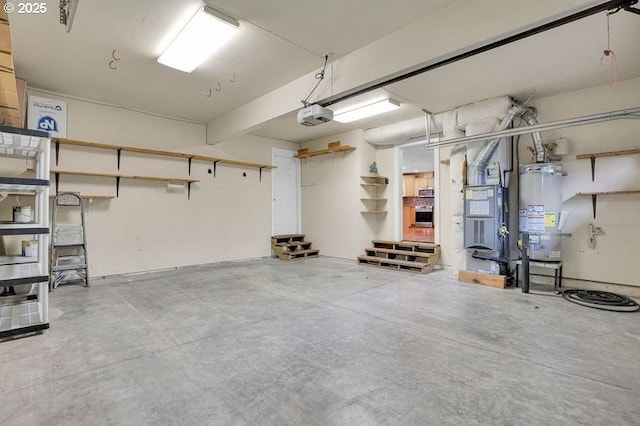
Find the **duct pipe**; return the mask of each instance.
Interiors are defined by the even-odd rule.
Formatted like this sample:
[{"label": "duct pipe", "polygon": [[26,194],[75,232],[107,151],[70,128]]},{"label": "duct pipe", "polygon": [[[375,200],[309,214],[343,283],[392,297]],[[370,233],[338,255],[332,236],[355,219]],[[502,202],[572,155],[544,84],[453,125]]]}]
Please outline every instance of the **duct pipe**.
[{"label": "duct pipe", "polygon": [[423,108],[425,124],[426,144],[430,143],[432,131],[431,130],[432,125],[431,124],[432,118],[432,114],[426,110],[424,109]]},{"label": "duct pipe", "polygon": [[[494,137],[503,137],[514,136],[542,131],[554,130],[603,122],[621,119],[640,119],[640,106],[632,108],[567,119],[521,128],[510,129],[496,132],[471,136],[467,136],[433,143],[426,147],[428,149],[434,149],[463,143],[490,139]],[[402,145],[405,146],[411,146],[416,144],[420,144],[424,145],[424,141]]]},{"label": "duct pipe", "polygon": [[445,139],[455,137],[454,133],[458,133],[453,129],[464,130],[469,123],[489,118],[499,120],[507,114],[512,104],[511,99],[507,96],[500,96],[461,106],[453,110],[432,114],[425,110],[422,111],[430,115],[431,120],[427,121],[426,117],[417,118],[371,129],[365,131],[365,140],[370,143],[378,145],[399,144],[414,138],[425,136],[425,128],[430,124],[429,133],[443,132]]},{"label": "duct pipe", "polygon": [[[531,134],[533,141],[534,147],[535,163],[541,163],[545,162],[545,153],[544,149],[541,135],[539,131],[535,131]],[[530,126],[534,126],[539,124],[536,118],[535,110],[532,108],[527,108],[522,115],[522,119]]]},{"label": "duct pipe", "polygon": [[[425,116],[416,118],[371,129],[365,130],[365,140],[370,143],[377,145],[387,145],[407,141],[413,138],[425,136]],[[431,114],[431,132],[442,131],[443,113]]]},{"label": "duct pipe", "polygon": [[[471,165],[471,169],[475,176],[474,181],[478,184],[484,184],[485,172],[486,169],[490,160],[503,137],[495,137],[487,142]],[[521,106],[513,106],[504,117],[501,122],[496,131],[500,131],[506,129],[517,115],[521,115],[525,109]]]}]

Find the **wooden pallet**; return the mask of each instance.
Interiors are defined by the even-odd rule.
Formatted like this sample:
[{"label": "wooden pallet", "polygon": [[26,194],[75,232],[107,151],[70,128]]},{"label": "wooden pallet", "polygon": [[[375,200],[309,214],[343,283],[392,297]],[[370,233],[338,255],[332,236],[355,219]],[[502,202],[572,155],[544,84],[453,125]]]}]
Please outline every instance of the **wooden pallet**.
[{"label": "wooden pallet", "polygon": [[306,250],[301,250],[289,252],[283,252],[277,255],[281,260],[292,260],[305,258],[310,257],[317,257],[319,254],[319,249],[308,249]]},{"label": "wooden pallet", "polygon": [[277,257],[283,260],[290,260],[301,259],[309,257],[317,257],[319,254],[319,250],[311,248],[312,242],[308,241],[304,241],[305,235],[303,234],[287,234],[283,235],[276,235],[271,237],[271,247]]},{"label": "wooden pallet", "polygon": [[275,235],[271,237],[271,242],[272,248],[280,244],[298,242],[304,242],[305,234],[284,234],[282,235]]},{"label": "wooden pallet", "polygon": [[440,253],[439,245],[413,242],[373,240],[373,247],[365,248],[365,255],[358,256],[359,263],[381,267],[425,273],[431,272],[439,259]]}]

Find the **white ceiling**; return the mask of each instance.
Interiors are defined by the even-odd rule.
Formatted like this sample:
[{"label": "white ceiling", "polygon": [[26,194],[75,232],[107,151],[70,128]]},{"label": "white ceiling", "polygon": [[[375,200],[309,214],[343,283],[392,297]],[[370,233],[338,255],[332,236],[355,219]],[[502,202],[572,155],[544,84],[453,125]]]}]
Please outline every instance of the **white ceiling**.
[{"label": "white ceiling", "polygon": [[[11,14],[10,19],[17,75],[27,80],[29,86],[146,111],[205,123],[277,88],[321,66],[324,53],[333,52],[336,59],[449,4],[454,0],[396,0],[392,1],[372,0],[295,0],[213,0],[207,2],[213,7],[239,19],[242,31],[211,59],[190,74],[180,72],[158,64],[155,60],[170,39],[203,2],[199,0],[80,0],[71,32],[67,33],[59,22],[57,2],[48,2],[50,10],[43,15],[27,15]],[[113,63],[117,70],[109,69],[113,50],[118,61]]]},{"label": "white ceiling", "polygon": [[[385,87],[391,97],[412,103],[396,112],[349,124],[329,123],[309,128],[297,124],[293,116],[282,117],[267,123],[254,133],[263,136],[301,142],[359,128],[366,129],[420,116],[422,108],[434,113],[449,110],[461,105],[496,96],[509,95],[520,101],[524,101],[533,94],[533,99],[593,86],[608,84],[609,59],[599,62],[607,45],[605,13],[601,13],[499,48]],[[618,81],[640,76],[640,59],[638,44],[640,37],[640,16],[627,12],[620,12],[610,16],[612,33],[612,47],[618,59]]]},{"label": "white ceiling", "polygon": [[[43,15],[10,15],[17,75],[28,80],[29,86],[140,110],[205,123],[321,67],[324,53],[333,52],[335,60],[445,7],[468,0],[267,0],[210,0],[210,5],[240,20],[242,32],[220,51],[189,75],[158,64],[156,60],[169,39],[203,2],[199,0],[80,0],[71,33],[58,23],[57,2],[50,2],[50,11]],[[602,13],[597,15],[386,87],[386,93],[404,104],[400,110],[370,119],[347,124],[333,122],[313,127],[299,126],[293,113],[268,122],[253,133],[262,136],[300,142],[359,128],[376,127],[420,115],[422,108],[437,112],[482,99],[507,94],[524,101],[532,92],[537,97],[608,83],[608,67],[599,63],[606,44],[606,17]],[[626,11],[611,15],[613,48],[619,60],[619,80],[640,76],[640,60],[637,43],[640,38],[640,17]],[[117,69],[109,69],[113,50],[118,60],[112,63]],[[430,42],[438,42],[436,33]]]}]

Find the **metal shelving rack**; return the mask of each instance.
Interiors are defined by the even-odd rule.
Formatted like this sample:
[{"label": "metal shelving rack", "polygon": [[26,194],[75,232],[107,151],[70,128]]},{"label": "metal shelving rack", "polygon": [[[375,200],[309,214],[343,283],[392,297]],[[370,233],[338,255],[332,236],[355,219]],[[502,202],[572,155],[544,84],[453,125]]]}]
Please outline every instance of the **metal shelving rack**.
[{"label": "metal shelving rack", "polygon": [[31,290],[20,294],[0,296],[0,338],[43,330],[49,328],[48,308],[49,254],[49,196],[50,138],[47,132],[0,126],[0,157],[25,159],[34,161],[35,178],[11,177],[0,177],[0,192],[14,193],[34,196],[33,220],[28,223],[0,223],[0,235],[33,235],[38,243],[37,258],[29,258],[18,256],[0,256],[0,287],[11,287],[32,285]]}]

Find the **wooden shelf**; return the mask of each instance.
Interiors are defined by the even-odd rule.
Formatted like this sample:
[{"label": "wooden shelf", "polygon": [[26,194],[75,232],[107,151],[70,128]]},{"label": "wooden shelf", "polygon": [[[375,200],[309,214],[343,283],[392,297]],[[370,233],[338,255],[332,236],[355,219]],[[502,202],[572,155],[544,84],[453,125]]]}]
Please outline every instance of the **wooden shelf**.
[{"label": "wooden shelf", "polygon": [[137,147],[126,146],[96,142],[84,141],[59,138],[53,138],[52,142],[56,144],[56,164],[58,163],[59,145],[69,145],[94,148],[114,150],[118,152],[128,152],[186,159],[190,161],[196,160],[245,167],[256,168],[262,170],[269,170],[275,167],[267,164],[251,162],[247,162],[197,154]]},{"label": "wooden shelf", "polygon": [[66,170],[52,169],[50,172],[54,174],[76,175],[81,176],[109,177],[116,178],[123,178],[158,181],[192,183],[199,182],[199,180],[191,178],[161,176],[132,175],[117,173],[100,173],[96,172],[74,171]]},{"label": "wooden shelf", "polygon": [[[187,185],[188,199],[190,196],[191,184],[199,182],[198,179],[179,177],[159,176],[133,175],[118,173],[107,173],[95,172],[52,169],[51,168],[50,173],[55,175],[55,193],[59,192],[59,175],[86,176],[116,178],[116,199],[119,195],[120,179],[134,179],[154,181],[173,182],[180,182]],[[106,199],[111,196],[81,196],[81,198],[102,198]],[[27,171],[34,171],[34,169],[28,168]]]},{"label": "wooden shelf", "polygon": [[582,154],[576,155],[576,159],[591,159],[591,165],[592,183],[595,179],[595,168],[596,158],[603,157],[622,156],[629,155],[640,154],[640,149],[630,149],[626,150],[603,152],[586,154]]},{"label": "wooden shelf", "polygon": [[[109,199],[113,199],[116,197],[112,195],[96,195],[80,194],[80,197],[84,199],[102,199],[106,200]],[[52,194],[51,193],[50,198],[55,198],[56,194]]]},{"label": "wooden shelf", "polygon": [[308,149],[300,149],[295,157],[301,159],[318,156],[341,152],[349,152],[355,150],[356,148],[348,145],[342,146],[339,141],[328,143],[328,148],[324,150],[314,151],[308,151]]},{"label": "wooden shelf", "polygon": [[640,149],[631,149],[627,150],[613,151],[586,154],[582,154],[576,155],[576,159],[586,159],[594,157],[597,158],[601,157],[622,156],[627,155],[640,154]]},{"label": "wooden shelf", "polygon": [[596,192],[584,193],[582,192],[576,193],[576,196],[591,196],[592,200],[593,218],[596,219],[597,201],[597,196],[615,195],[636,194],[640,194],[640,190],[622,190],[620,191],[614,191]]},{"label": "wooden shelf", "polygon": [[361,198],[361,201],[364,202],[364,207],[370,209],[361,211],[362,214],[384,214],[388,212],[386,210],[382,210],[383,206],[387,202],[387,198],[380,197],[378,193],[380,189],[384,190],[388,184],[388,177],[377,175],[366,175],[359,177],[365,182],[360,184],[370,196]]},{"label": "wooden shelf", "polygon": [[584,193],[582,192],[576,193],[576,196],[593,196],[610,195],[631,194],[639,194],[640,190],[622,190],[620,191],[614,191],[596,192],[592,192]]}]

